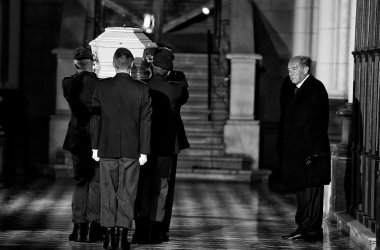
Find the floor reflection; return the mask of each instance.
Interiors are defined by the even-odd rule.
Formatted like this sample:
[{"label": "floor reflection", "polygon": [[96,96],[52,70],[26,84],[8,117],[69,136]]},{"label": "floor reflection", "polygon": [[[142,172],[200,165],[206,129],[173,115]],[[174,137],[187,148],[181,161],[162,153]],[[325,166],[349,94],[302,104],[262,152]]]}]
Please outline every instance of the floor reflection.
[{"label": "floor reflection", "polygon": [[[360,249],[349,237],[338,232],[335,226],[324,223],[324,243],[310,243],[283,241],[280,236],[294,230],[295,197],[290,193],[282,191],[281,187],[264,185],[251,186],[244,184],[187,182],[178,182],[176,186],[175,203],[173,213],[170,241],[157,245],[132,245],[132,249]],[[101,243],[77,243],[68,241],[68,236],[72,228],[71,219],[71,197],[73,186],[70,179],[59,179],[55,181],[49,181],[43,179],[18,188],[0,189],[0,249],[62,249],[83,250],[102,249]]]}]

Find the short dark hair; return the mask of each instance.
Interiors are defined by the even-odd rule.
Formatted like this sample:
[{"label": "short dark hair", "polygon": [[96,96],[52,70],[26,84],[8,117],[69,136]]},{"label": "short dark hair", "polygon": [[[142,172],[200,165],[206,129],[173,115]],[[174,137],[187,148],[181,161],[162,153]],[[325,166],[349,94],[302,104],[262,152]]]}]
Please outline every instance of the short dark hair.
[{"label": "short dark hair", "polygon": [[74,60],[74,64],[76,65],[77,69],[85,70],[91,68],[93,64],[93,63],[92,59],[83,59],[79,60]]},{"label": "short dark hair", "polygon": [[292,57],[290,61],[298,61],[300,65],[302,65],[304,68],[305,66],[309,68],[308,72],[310,72],[311,68],[312,62],[311,58],[307,56],[296,56]]},{"label": "short dark hair", "polygon": [[131,60],[129,60],[129,57],[124,56],[126,55],[114,55],[113,60],[115,68],[120,69],[127,69],[129,68],[131,64]]}]

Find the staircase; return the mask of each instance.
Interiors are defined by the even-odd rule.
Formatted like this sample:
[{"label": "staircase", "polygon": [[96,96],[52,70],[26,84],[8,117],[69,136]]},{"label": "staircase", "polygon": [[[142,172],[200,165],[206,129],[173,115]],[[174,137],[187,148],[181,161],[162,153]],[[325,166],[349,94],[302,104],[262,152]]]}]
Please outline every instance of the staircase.
[{"label": "staircase", "polygon": [[178,159],[177,178],[184,179],[216,180],[243,182],[250,182],[251,172],[249,168],[249,161],[241,157],[232,155],[226,155],[223,138],[223,130],[225,121],[228,117],[228,86],[224,81],[224,75],[219,69],[215,57],[210,58],[213,62],[212,75],[211,106],[211,113],[208,109],[208,59],[206,54],[175,54],[175,59],[174,64],[176,69],[184,72],[189,85],[189,100],[182,108],[181,113],[188,139],[190,144],[190,148],[185,150],[180,153]]}]

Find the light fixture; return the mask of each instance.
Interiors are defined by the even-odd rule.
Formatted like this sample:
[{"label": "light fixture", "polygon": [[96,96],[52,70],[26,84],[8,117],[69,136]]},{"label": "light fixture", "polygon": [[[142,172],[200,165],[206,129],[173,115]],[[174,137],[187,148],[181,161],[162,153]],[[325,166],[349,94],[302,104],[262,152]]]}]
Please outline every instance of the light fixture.
[{"label": "light fixture", "polygon": [[142,28],[146,33],[152,33],[154,28],[155,22],[155,20],[154,15],[148,14],[144,14],[144,18]]},{"label": "light fixture", "polygon": [[206,7],[203,7],[202,10],[203,14],[208,15],[210,14],[210,9]]}]

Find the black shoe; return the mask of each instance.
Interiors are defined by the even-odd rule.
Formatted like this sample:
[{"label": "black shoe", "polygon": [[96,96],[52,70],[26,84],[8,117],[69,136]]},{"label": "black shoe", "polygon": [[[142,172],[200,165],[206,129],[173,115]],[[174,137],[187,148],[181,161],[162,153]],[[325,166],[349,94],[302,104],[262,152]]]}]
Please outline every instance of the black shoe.
[{"label": "black shoe", "polygon": [[304,234],[302,238],[303,241],[311,243],[314,243],[323,241],[323,232],[319,232],[314,234],[307,233],[309,234]]},{"label": "black shoe", "polygon": [[162,234],[161,222],[159,222],[153,221],[151,225],[152,230],[151,231],[151,236],[150,243],[153,244],[158,244],[163,242],[163,240],[161,236]]},{"label": "black shoe", "polygon": [[79,231],[79,223],[74,223],[73,231],[72,232],[69,236],[69,241],[74,241],[78,239]]},{"label": "black shoe", "polygon": [[122,250],[129,250],[130,248],[130,243],[128,241],[128,228],[118,227],[117,242],[117,247]]},{"label": "black shoe", "polygon": [[168,242],[169,240],[169,236],[168,232],[161,232],[161,238],[163,242]]},{"label": "black shoe", "polygon": [[132,244],[149,244],[151,243],[152,225],[151,221],[147,219],[141,218],[137,220],[136,225],[136,229],[132,239]]},{"label": "black shoe", "polygon": [[89,224],[87,223],[80,223],[79,226],[79,238],[75,241],[82,242],[83,242],[87,240],[88,230]]},{"label": "black shoe", "polygon": [[141,224],[139,219],[136,219],[135,222],[135,228],[132,239],[131,244],[137,244],[139,240],[140,236],[139,233],[140,235],[140,229],[141,225],[139,224]]},{"label": "black shoe", "polygon": [[287,240],[293,240],[302,239],[303,237],[301,233],[297,230],[296,231],[288,235],[286,235],[282,236],[282,239]]},{"label": "black shoe", "polygon": [[91,221],[89,227],[89,241],[91,242],[95,242],[103,240],[101,229],[101,228],[100,224],[94,221]]},{"label": "black shoe", "polygon": [[74,223],[74,225],[73,232],[69,235],[69,239],[70,241],[74,241],[83,242],[87,240],[88,228],[88,223]]},{"label": "black shoe", "polygon": [[111,228],[106,228],[106,231],[104,240],[103,244],[103,248],[109,250],[113,250],[117,248],[117,245],[115,233],[115,228],[113,227],[109,227]]}]

